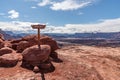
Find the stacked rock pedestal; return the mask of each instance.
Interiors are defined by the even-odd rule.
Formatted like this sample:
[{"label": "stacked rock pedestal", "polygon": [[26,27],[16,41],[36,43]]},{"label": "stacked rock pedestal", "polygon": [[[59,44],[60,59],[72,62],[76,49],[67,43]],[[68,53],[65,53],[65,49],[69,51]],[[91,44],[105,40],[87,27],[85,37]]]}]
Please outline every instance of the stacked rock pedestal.
[{"label": "stacked rock pedestal", "polygon": [[39,68],[45,68],[43,69],[48,68],[52,65],[51,64],[49,61],[49,56],[51,51],[51,47],[48,45],[40,45],[40,48],[38,48],[38,45],[37,45],[30,47],[26,49],[22,52],[23,59],[22,64],[22,66],[30,69],[35,69],[33,68],[37,66]]}]

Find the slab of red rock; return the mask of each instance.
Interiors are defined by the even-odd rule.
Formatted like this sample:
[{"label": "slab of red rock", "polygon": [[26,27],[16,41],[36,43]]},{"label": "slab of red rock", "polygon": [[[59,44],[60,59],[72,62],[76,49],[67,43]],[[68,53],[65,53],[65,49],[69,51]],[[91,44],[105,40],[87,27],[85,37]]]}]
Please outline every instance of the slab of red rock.
[{"label": "slab of red rock", "polygon": [[15,66],[22,57],[22,55],[20,54],[14,53],[10,53],[12,54],[5,54],[1,56],[0,57],[0,66],[5,67],[11,67]]},{"label": "slab of red rock", "polygon": [[8,54],[14,52],[14,50],[8,47],[4,47],[0,49],[0,56],[5,55],[3,54]]},{"label": "slab of red rock", "polygon": [[[49,45],[40,45],[40,49],[38,48],[38,45],[35,45],[35,46],[30,47],[24,50],[24,51],[22,52],[22,55],[23,55],[23,61],[25,61],[34,66],[36,66],[39,65],[42,62],[46,61],[48,58],[50,54],[51,51],[51,49]],[[23,62],[24,63],[24,62]]]}]

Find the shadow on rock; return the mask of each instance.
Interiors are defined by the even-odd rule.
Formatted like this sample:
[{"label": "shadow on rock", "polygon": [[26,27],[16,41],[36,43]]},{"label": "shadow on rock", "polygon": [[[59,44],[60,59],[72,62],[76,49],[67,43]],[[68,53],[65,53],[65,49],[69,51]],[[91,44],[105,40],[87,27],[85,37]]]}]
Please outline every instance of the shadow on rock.
[{"label": "shadow on rock", "polygon": [[47,73],[53,72],[55,69],[54,65],[51,63],[50,59],[46,60],[45,62],[38,64],[40,65],[34,66],[32,65],[28,62],[24,60],[22,62],[21,67],[26,68],[33,71],[35,73],[40,73],[41,75],[41,79],[44,80],[45,80],[45,78],[44,74]]},{"label": "shadow on rock", "polygon": [[50,54],[51,60],[52,61],[58,63],[60,63],[64,61],[62,60],[58,57],[58,53],[57,52],[53,52]]},{"label": "shadow on rock", "polygon": [[21,67],[31,70],[36,73],[46,73],[53,72],[55,69],[54,65],[52,64],[50,60],[46,60],[45,62],[38,64],[40,65],[34,66],[32,65],[28,62],[24,60],[23,59],[21,66]]}]

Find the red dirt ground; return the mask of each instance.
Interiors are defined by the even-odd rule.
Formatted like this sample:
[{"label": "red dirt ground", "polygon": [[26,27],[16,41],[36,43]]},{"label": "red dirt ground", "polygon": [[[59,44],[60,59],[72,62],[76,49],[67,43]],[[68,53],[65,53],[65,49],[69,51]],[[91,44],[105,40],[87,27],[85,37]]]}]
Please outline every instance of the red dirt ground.
[{"label": "red dirt ground", "polygon": [[[55,52],[59,53],[58,54],[60,59],[64,61],[60,63],[52,62],[55,67],[55,71],[53,72],[44,74],[45,78],[45,80],[120,80],[120,47],[115,48],[107,47],[101,47],[87,46],[78,45],[74,46],[65,46]],[[41,74],[39,73],[35,74],[33,71],[25,69],[25,68],[20,67],[20,63],[21,65],[20,61],[17,66],[9,68],[0,67],[0,80],[42,80],[41,78]]]}]

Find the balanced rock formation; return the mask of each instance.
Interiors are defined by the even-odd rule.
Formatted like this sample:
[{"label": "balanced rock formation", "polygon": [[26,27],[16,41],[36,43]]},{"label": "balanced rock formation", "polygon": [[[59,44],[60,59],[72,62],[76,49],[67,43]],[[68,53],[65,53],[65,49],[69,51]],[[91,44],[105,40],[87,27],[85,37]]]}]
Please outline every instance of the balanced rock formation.
[{"label": "balanced rock formation", "polygon": [[38,66],[42,63],[46,61],[49,57],[51,50],[50,46],[48,45],[40,45],[40,48],[38,48],[38,45],[36,45],[31,47],[30,47],[26,49],[22,52],[23,58],[22,66],[23,65],[27,65],[28,64],[34,66]]}]

